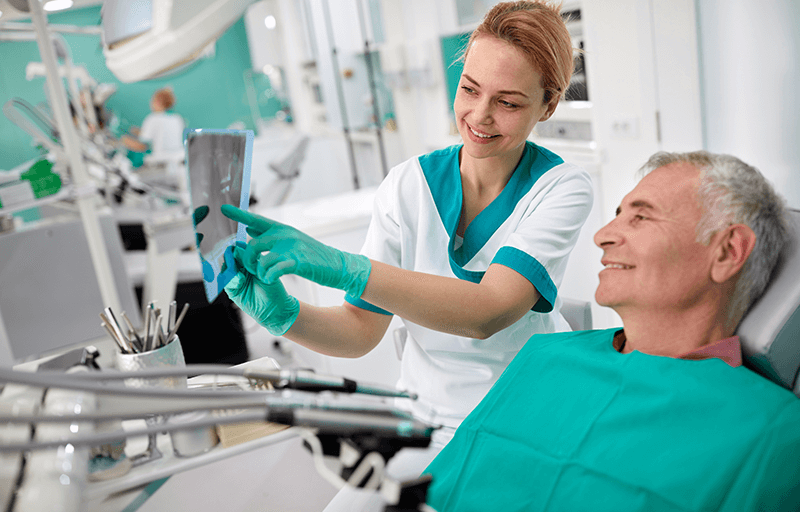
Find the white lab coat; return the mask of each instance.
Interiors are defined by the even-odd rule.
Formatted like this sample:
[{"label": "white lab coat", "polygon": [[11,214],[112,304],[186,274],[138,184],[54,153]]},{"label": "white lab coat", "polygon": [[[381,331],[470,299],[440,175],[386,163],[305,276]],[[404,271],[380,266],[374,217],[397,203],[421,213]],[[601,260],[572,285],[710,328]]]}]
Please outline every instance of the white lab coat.
[{"label": "white lab coat", "polygon": [[185,125],[181,116],[171,112],[152,112],[145,117],[138,137],[140,141],[149,143],[151,152],[146,158],[146,162],[163,162],[181,157],[184,153],[183,136]]}]

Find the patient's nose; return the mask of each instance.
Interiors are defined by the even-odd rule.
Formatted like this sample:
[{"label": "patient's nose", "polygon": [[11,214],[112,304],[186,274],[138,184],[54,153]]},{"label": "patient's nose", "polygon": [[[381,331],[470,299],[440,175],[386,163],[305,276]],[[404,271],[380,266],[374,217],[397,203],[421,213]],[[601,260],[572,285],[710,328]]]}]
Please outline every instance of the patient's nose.
[{"label": "patient's nose", "polygon": [[621,239],[617,224],[620,218],[616,217],[614,219],[598,230],[594,236],[594,243],[601,248],[605,248],[611,245],[618,243]]}]

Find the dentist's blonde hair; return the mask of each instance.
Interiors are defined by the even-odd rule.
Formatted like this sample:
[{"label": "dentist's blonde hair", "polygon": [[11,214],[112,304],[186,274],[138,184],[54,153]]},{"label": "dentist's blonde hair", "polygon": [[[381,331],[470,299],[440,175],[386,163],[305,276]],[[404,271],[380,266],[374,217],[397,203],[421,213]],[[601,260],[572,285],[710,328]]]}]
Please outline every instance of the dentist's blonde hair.
[{"label": "dentist's blonde hair", "polygon": [[465,59],[474,41],[481,36],[492,36],[509,43],[524,53],[534,68],[543,76],[541,85],[545,92],[544,99],[545,104],[556,103],[562,99],[568,87],[574,69],[573,50],[570,34],[560,13],[561,5],[555,5],[543,1],[520,1],[499,3],[487,12],[482,22],[471,35],[463,57]]}]

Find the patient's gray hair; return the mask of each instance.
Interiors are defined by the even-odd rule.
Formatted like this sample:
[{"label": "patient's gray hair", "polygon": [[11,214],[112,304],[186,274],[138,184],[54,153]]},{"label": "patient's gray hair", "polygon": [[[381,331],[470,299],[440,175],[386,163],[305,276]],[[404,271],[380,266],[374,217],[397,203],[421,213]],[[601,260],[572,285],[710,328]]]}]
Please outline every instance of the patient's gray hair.
[{"label": "patient's gray hair", "polygon": [[673,163],[686,162],[700,170],[700,184],[698,190],[698,197],[703,213],[697,227],[697,241],[707,245],[715,233],[733,224],[744,224],[753,230],[756,236],[756,242],[752,252],[745,263],[737,282],[729,305],[728,318],[736,325],[756,299],[763,293],[781,253],[789,238],[784,201],[759,171],[734,156],[699,151],[686,153],[674,153],[660,152],[653,155],[639,171],[640,178],[658,168]]}]

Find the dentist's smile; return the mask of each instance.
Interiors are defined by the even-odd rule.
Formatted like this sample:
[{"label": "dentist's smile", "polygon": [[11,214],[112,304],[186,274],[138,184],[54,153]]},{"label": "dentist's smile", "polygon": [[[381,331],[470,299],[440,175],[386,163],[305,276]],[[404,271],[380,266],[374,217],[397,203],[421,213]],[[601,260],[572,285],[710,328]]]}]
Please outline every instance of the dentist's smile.
[{"label": "dentist's smile", "polygon": [[501,136],[499,134],[491,134],[481,131],[477,130],[472,127],[467,123],[465,123],[471,136],[472,140],[478,143],[485,143],[493,141]]}]

